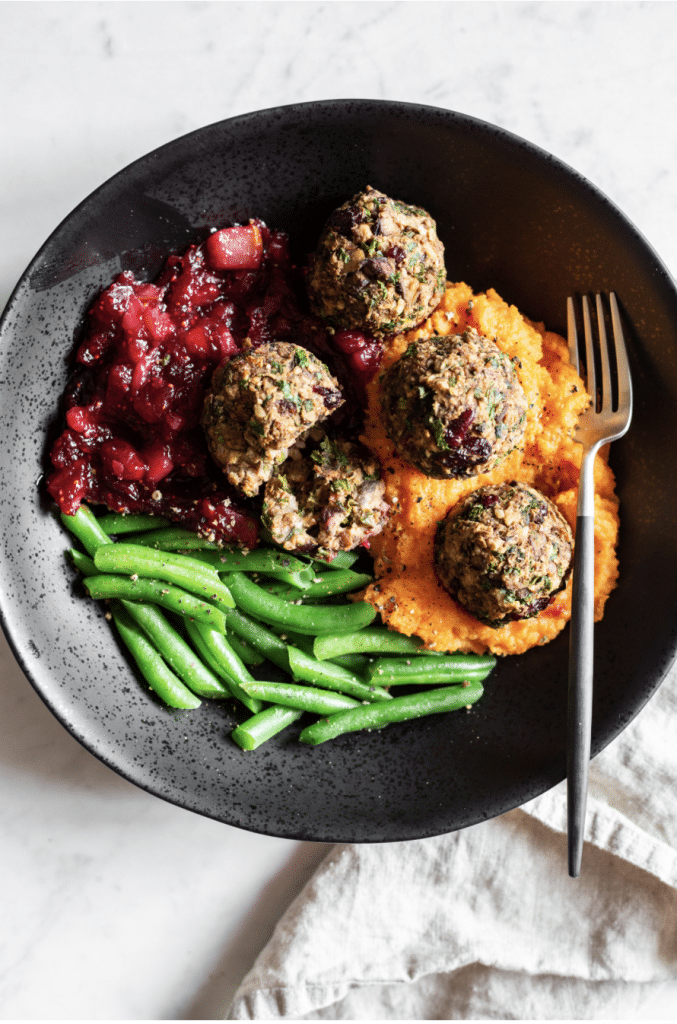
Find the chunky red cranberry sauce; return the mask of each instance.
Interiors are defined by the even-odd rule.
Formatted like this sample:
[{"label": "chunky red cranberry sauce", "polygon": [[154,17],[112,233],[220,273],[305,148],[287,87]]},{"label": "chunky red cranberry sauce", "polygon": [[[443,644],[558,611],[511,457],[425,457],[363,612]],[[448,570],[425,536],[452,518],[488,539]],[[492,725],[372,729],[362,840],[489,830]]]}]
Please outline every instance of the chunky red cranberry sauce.
[{"label": "chunky red cranberry sauce", "polygon": [[73,515],[82,501],[105,505],[117,512],[148,512],[167,517],[220,542],[253,546],[258,538],[258,514],[227,483],[210,458],[200,423],[205,394],[215,368],[246,346],[254,347],[273,340],[294,342],[316,352],[324,361],[346,362],[335,370],[349,392],[370,378],[378,367],[381,346],[369,336],[347,331],[333,341],[319,320],[307,312],[301,276],[290,260],[288,237],[258,221],[213,232],[202,244],[190,246],[183,256],[171,256],[155,284],[140,282],[129,272],[120,274],[95,302],[88,314],[86,332],[76,354],[77,369],[64,394],[65,428],[53,446],[47,488],[63,512]]}]

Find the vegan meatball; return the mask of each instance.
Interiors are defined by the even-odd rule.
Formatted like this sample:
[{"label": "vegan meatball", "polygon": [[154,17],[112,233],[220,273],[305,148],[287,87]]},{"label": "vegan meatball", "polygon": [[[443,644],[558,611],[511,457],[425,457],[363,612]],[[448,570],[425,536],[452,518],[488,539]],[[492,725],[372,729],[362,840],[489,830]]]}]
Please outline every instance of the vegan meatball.
[{"label": "vegan meatball", "polygon": [[565,587],[572,563],[573,539],[570,527],[555,505],[540,492],[522,483],[513,482],[479,488],[452,509],[437,528],[435,558],[438,578],[447,591],[480,621],[495,628],[514,620],[533,617],[550,603],[555,595]]},{"label": "vegan meatball", "polygon": [[221,365],[215,372],[205,401],[201,420],[211,454],[230,482],[248,496],[256,496],[262,483],[268,480],[276,467],[286,459],[292,446],[304,438],[313,426],[330,415],[344,401],[339,386],[322,362],[304,348],[287,342],[273,342],[244,352]]},{"label": "vegan meatball", "polygon": [[381,391],[381,402],[385,428],[399,455],[428,476],[437,478],[466,477],[486,472],[494,467],[511,451],[522,444],[526,426],[527,401],[511,360],[489,339],[469,328],[463,335],[437,336],[410,345],[398,361],[384,374]]},{"label": "vegan meatball", "polygon": [[276,543],[288,550],[315,554],[319,558],[329,561],[341,550],[350,550],[382,530],[390,507],[384,499],[385,485],[381,478],[380,466],[374,458],[348,441],[325,438],[310,457],[288,459],[266,484],[262,520]]},{"label": "vegan meatball", "polygon": [[316,253],[311,257],[307,283],[312,310],[336,328],[366,330],[378,338],[412,328],[422,322],[438,305],[445,290],[446,276],[443,245],[437,236],[435,222],[426,211],[395,200],[370,187],[334,211],[323,230]]}]

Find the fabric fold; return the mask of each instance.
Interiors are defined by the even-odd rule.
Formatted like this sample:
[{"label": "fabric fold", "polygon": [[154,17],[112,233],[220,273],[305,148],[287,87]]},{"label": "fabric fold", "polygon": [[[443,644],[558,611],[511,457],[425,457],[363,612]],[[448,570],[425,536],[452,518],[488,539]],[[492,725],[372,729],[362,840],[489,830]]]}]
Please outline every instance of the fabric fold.
[{"label": "fabric fold", "polygon": [[673,670],[656,695],[630,726],[592,764],[582,875],[574,881],[567,874],[566,835],[566,792],[563,784],[503,816],[448,835],[406,843],[335,846],[285,915],[236,994],[228,1019],[304,1018],[309,1019],[600,1019],[631,1016],[651,988],[677,979],[677,750],[663,724],[677,713],[677,676]]}]

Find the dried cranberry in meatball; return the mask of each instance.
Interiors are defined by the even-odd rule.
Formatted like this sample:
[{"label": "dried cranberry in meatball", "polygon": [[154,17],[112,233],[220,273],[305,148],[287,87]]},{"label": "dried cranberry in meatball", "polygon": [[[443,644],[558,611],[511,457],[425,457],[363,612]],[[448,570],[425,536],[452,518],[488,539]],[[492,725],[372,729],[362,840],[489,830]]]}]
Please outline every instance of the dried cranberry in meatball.
[{"label": "dried cranberry in meatball", "polygon": [[316,251],[310,262],[307,284],[312,310],[336,328],[365,330],[378,338],[408,329],[422,322],[438,305],[445,290],[446,278],[443,247],[437,235],[435,222],[426,211],[395,200],[370,187],[332,213],[323,231]]},{"label": "dried cranberry in meatball", "polygon": [[310,457],[288,459],[266,484],[262,520],[275,542],[287,550],[311,553],[321,559],[329,561],[341,550],[351,550],[382,529],[390,509],[384,498],[385,487],[378,462],[369,453],[346,441],[325,439]]},{"label": "dried cranberry in meatball", "polygon": [[381,403],[386,431],[401,458],[414,465],[428,476],[439,478],[460,478],[486,472],[494,467],[512,450],[522,445],[526,426],[527,401],[511,360],[492,341],[470,329],[462,335],[436,336],[411,344],[401,357],[382,377]]},{"label": "dried cranberry in meatball", "polygon": [[304,348],[287,342],[273,342],[245,352],[224,363],[215,371],[205,402],[201,421],[212,457],[223,470],[229,482],[248,496],[256,496],[262,483],[268,480],[276,467],[288,457],[290,448],[305,437],[315,424],[327,418],[344,401],[339,386],[322,362]]},{"label": "dried cranberry in meatball", "polygon": [[440,582],[471,614],[484,623],[495,628],[511,621],[533,617],[550,603],[555,595],[565,587],[572,563],[573,539],[570,527],[555,505],[540,492],[522,483],[513,482],[479,488],[451,509],[437,529],[435,552],[436,571]]}]

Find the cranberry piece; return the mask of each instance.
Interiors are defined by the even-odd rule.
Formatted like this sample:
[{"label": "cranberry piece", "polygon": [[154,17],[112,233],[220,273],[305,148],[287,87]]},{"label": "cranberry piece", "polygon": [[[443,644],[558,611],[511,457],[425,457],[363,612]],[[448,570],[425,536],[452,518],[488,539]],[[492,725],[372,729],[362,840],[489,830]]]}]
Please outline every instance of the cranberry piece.
[{"label": "cranberry piece", "polygon": [[68,515],[74,515],[88,491],[91,478],[91,471],[88,462],[84,459],[79,459],[69,465],[52,473],[47,481],[47,488],[49,492],[59,505],[62,512]]},{"label": "cranberry piece", "polygon": [[491,455],[491,444],[485,439],[476,435],[468,438],[464,445],[465,450],[469,457],[473,460],[473,464],[479,464],[488,460]]},{"label": "cranberry piece", "polygon": [[248,225],[226,228],[216,232],[209,236],[205,243],[205,250],[208,262],[213,269],[222,271],[239,270],[255,270],[260,266],[263,256],[263,237],[259,227],[255,222]]},{"label": "cranberry piece", "polygon": [[493,494],[484,494],[480,496],[480,501],[481,505],[485,508],[491,507],[496,504],[499,500],[497,495]]},{"label": "cranberry piece", "polygon": [[334,211],[330,217],[328,223],[330,227],[338,233],[345,236],[349,236],[354,228],[358,225],[363,222],[363,213],[362,209],[354,207],[343,207]]},{"label": "cranberry piece", "polygon": [[398,267],[406,258],[406,252],[402,247],[394,245],[388,248],[384,253],[385,256],[395,261],[395,262]]},{"label": "cranberry piece", "polygon": [[325,407],[328,409],[333,409],[338,407],[343,401],[343,397],[341,393],[328,388],[317,385],[313,387],[313,392],[320,394],[323,398]]},{"label": "cranberry piece", "polygon": [[121,480],[142,480],[148,468],[132,445],[120,439],[106,441],[101,449],[100,457],[105,470]]},{"label": "cranberry piece", "polygon": [[267,256],[272,263],[287,267],[290,261],[289,244],[288,236],[284,232],[275,231],[270,234],[270,238],[267,249]]},{"label": "cranberry piece", "polygon": [[353,353],[364,347],[375,339],[362,332],[349,330],[338,331],[334,336],[334,340],[337,347],[344,353]]},{"label": "cranberry piece", "polygon": [[354,370],[358,373],[365,383],[369,382],[377,372],[381,361],[383,350],[383,346],[379,342],[373,341],[372,343],[360,349],[351,356],[350,363]]},{"label": "cranberry piece", "polygon": [[463,442],[474,419],[474,411],[471,409],[466,409],[460,415],[450,422],[444,433],[445,441],[450,448],[458,448]]}]

